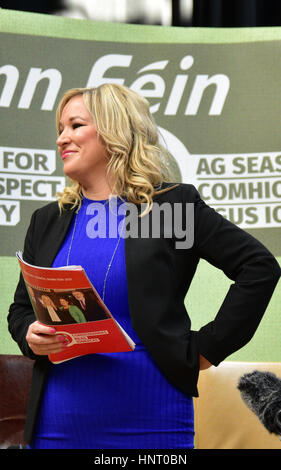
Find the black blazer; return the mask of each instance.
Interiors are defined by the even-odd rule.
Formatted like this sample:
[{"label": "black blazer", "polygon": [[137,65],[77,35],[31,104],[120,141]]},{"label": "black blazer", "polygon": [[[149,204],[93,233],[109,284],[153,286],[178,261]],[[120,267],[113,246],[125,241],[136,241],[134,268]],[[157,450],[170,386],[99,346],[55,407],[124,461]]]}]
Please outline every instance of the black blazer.
[{"label": "black blazer", "polygon": [[[187,395],[198,396],[197,386],[200,353],[216,366],[228,356],[246,344],[252,337],[265,311],[281,273],[278,263],[269,251],[256,239],[227,220],[203,202],[194,186],[187,184],[181,184],[155,197],[155,202],[161,204],[167,202],[174,208],[176,203],[194,203],[194,242],[192,248],[182,249],[175,249],[175,238],[164,237],[163,221],[159,222],[161,238],[129,237],[125,239],[125,252],[129,302],[132,325],[154,360],[167,379]],[[223,271],[233,282],[214,320],[203,326],[198,332],[190,329],[191,322],[185,308],[184,300],[201,257]],[[8,319],[10,332],[24,354],[35,359],[34,370],[25,431],[26,442],[31,442],[36,416],[48,370],[49,362],[47,356],[35,356],[25,340],[28,327],[36,319],[21,275],[13,303],[10,308]],[[34,212],[25,240],[24,258],[27,262],[37,265],[50,267],[66,234],[74,213],[71,209],[63,211],[60,216],[57,203],[53,202]]]}]

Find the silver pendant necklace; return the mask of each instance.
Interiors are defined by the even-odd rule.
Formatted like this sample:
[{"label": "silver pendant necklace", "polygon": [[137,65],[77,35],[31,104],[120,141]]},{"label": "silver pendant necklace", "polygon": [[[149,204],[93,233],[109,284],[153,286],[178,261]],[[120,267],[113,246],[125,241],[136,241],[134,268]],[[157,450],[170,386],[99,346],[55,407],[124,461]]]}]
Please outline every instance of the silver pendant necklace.
[{"label": "silver pendant necklace", "polygon": [[[103,284],[103,286],[102,299],[104,303],[105,295],[106,285],[109,272],[113,262],[115,255],[116,252],[119,245],[121,236],[124,228],[125,222],[125,218],[124,216],[122,227],[120,231],[119,237],[117,241],[116,245],[109,263],[107,269]],[[67,261],[66,266],[69,266],[69,259],[75,234],[77,222],[78,217],[79,209],[75,212],[75,218],[73,230],[69,248],[68,250]],[[108,199],[105,204],[108,203]]]}]

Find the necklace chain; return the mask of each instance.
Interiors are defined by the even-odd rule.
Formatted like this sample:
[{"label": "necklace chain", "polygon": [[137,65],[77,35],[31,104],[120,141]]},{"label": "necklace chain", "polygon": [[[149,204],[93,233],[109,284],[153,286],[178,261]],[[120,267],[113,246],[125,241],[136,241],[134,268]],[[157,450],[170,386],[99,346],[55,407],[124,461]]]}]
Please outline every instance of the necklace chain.
[{"label": "necklace chain", "polygon": [[[102,299],[104,303],[105,295],[106,285],[109,272],[113,262],[115,255],[116,252],[119,245],[124,226],[125,217],[124,216],[122,228],[120,231],[119,237],[117,241],[116,245],[109,263],[107,269],[103,284],[103,285]],[[75,220],[71,238],[70,245],[68,250],[67,261],[66,266],[69,266],[69,259],[75,234],[77,222],[78,217],[79,209],[78,209],[75,214]],[[106,205],[107,201],[102,205]]]},{"label": "necklace chain", "polygon": [[104,281],[103,288],[103,292],[102,299],[104,302],[105,297],[105,293],[107,278],[112,264],[115,256],[115,254],[117,250],[120,240],[124,225],[125,217],[123,220],[122,230],[120,232],[118,240],[116,244],[115,248],[108,266]]},{"label": "necklace chain", "polygon": [[71,240],[68,252],[67,261],[66,266],[69,266],[69,259],[71,251],[73,241],[75,232],[76,230],[77,221],[78,215],[79,210],[78,209],[75,213],[75,217],[74,228],[73,228]]}]

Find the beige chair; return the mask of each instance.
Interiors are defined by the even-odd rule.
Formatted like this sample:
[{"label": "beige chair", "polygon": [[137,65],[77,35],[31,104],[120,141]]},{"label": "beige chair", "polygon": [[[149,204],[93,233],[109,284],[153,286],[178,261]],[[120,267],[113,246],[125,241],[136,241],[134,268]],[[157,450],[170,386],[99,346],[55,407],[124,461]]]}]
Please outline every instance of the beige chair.
[{"label": "beige chair", "polygon": [[[194,399],[195,415],[195,448],[200,449],[281,449],[281,442],[278,436],[269,433],[252,411],[249,410],[242,400],[240,393],[237,386],[240,377],[244,374],[255,370],[270,371],[281,377],[281,363],[257,363],[231,362],[225,361],[217,367],[213,367],[200,373],[199,380],[199,398]],[[18,355],[0,355],[0,448],[6,448],[12,445],[24,445],[23,432],[32,371],[33,361]]]},{"label": "beige chair", "polygon": [[277,377],[281,378],[281,363],[259,363],[237,362],[225,361],[217,367],[213,366],[209,369],[202,371],[199,376],[199,398],[194,398],[195,422],[195,445],[196,449],[281,449],[281,440],[277,435],[269,433],[257,417],[246,405],[242,400],[240,392],[237,388],[240,377],[255,370],[273,372]]}]

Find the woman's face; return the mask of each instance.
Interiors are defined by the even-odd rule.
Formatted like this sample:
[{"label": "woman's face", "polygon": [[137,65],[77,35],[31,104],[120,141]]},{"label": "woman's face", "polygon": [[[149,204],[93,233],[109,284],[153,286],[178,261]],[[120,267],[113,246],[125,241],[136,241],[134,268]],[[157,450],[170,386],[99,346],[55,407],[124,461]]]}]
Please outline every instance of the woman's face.
[{"label": "woman's face", "polygon": [[107,163],[108,162],[106,149],[102,139],[98,137],[95,125],[92,117],[85,105],[82,95],[77,95],[69,100],[63,109],[60,120],[60,134],[57,140],[58,149],[63,161],[64,168],[64,173],[68,176],[86,187],[92,184],[96,179],[105,178]]},{"label": "woman's face", "polygon": [[68,306],[68,303],[66,299],[60,298],[59,300],[61,305],[65,308],[69,307]]},{"label": "woman's face", "polygon": [[51,306],[52,304],[51,299],[47,296],[43,295],[41,298],[42,301],[45,306]]}]

